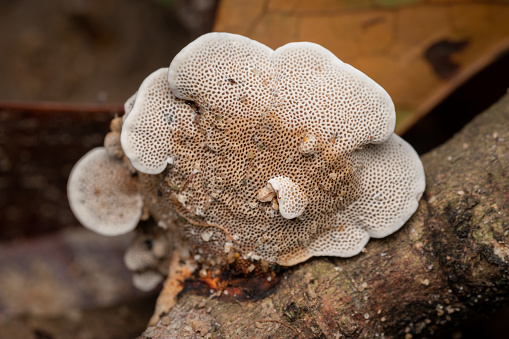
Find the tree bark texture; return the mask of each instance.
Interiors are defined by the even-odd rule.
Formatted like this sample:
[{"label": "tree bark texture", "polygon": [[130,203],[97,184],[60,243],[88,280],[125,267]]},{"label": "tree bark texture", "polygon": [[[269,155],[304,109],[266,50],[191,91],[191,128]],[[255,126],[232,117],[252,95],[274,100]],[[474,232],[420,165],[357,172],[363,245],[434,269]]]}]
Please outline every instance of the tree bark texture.
[{"label": "tree bark texture", "polygon": [[372,239],[361,254],[349,259],[317,257],[281,273],[281,280],[272,294],[259,301],[236,301],[223,297],[205,297],[183,292],[177,303],[156,325],[148,328],[139,338],[394,338],[427,336],[445,326],[459,323],[505,304],[509,298],[509,175],[509,94],[469,124],[448,142],[422,157],[426,175],[427,187],[417,212],[398,232],[384,239]]}]

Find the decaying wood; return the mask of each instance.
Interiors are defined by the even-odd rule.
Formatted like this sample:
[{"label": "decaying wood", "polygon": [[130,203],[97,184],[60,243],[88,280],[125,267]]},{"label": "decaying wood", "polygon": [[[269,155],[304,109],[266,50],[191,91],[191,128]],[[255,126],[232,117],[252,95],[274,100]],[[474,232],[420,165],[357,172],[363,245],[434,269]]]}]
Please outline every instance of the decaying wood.
[{"label": "decaying wood", "polygon": [[149,326],[154,325],[160,320],[160,315],[168,312],[177,302],[177,296],[182,291],[184,286],[183,282],[192,275],[192,273],[185,263],[180,263],[180,256],[181,248],[176,248],[171,257],[172,259],[169,265],[169,274],[164,286],[156,302],[154,313],[149,322]]},{"label": "decaying wood", "polygon": [[336,338],[415,337],[428,335],[448,324],[457,324],[480,313],[494,310],[509,300],[509,239],[509,94],[501,101],[479,116],[450,141],[422,157],[426,172],[427,188],[417,212],[401,230],[388,238],[370,241],[364,252],[354,258],[316,258],[286,270],[274,293],[262,300],[240,302],[183,293],[175,306],[154,326],[148,328],[139,338],[297,338]]}]

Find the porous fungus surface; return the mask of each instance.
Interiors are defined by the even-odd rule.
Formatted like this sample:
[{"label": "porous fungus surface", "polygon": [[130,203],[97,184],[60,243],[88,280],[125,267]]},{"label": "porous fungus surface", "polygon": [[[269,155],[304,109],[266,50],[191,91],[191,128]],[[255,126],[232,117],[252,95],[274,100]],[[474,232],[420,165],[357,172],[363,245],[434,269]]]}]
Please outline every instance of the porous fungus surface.
[{"label": "porous fungus surface", "polygon": [[[149,76],[126,105],[132,108],[124,121],[121,136],[123,150],[135,169],[140,172],[141,191],[145,196],[145,202],[159,224],[174,224],[176,212],[179,216],[176,228],[198,249],[226,260],[231,253],[239,253],[247,259],[262,259],[284,265],[293,265],[315,255],[352,256],[362,249],[370,237],[383,237],[399,229],[415,210],[424,188],[424,176],[421,162],[412,147],[393,134],[395,119],[394,106],[388,94],[366,75],[341,61],[321,46],[310,43],[292,43],[275,50],[244,37],[225,33],[211,33],[198,38],[177,55],[168,69],[160,69]],[[272,183],[277,195],[260,197],[260,190]]]},{"label": "porous fungus surface", "polygon": [[104,147],[99,147],[90,151],[78,161],[71,172],[67,187],[69,202],[74,214],[84,226],[98,233],[112,236],[127,233],[136,227],[142,214],[143,200],[142,196],[139,192],[136,181],[122,161],[109,155]]}]

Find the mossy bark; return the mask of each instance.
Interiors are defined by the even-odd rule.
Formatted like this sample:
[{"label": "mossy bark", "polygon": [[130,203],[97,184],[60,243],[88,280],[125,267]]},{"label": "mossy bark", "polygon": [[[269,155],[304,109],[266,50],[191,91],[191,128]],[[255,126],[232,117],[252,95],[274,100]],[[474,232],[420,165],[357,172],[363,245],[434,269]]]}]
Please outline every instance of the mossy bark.
[{"label": "mossy bark", "polygon": [[363,253],[350,259],[330,258],[315,258],[285,271],[274,293],[262,300],[238,302],[220,298],[209,298],[183,293],[175,307],[154,326],[148,328],[139,338],[339,338],[406,337],[429,334],[449,324],[457,324],[487,310],[493,310],[509,300],[509,239],[509,94],[475,119],[447,143],[422,157],[426,173],[427,187],[418,210],[402,229],[388,238],[371,240]]}]

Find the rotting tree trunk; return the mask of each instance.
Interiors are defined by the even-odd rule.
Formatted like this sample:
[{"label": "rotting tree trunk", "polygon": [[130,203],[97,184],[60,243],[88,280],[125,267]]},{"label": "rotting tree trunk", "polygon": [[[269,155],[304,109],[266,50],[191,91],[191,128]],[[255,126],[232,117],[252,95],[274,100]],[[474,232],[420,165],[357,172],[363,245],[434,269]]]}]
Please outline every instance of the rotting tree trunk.
[{"label": "rotting tree trunk", "polygon": [[316,258],[285,271],[274,293],[262,300],[238,302],[220,298],[208,298],[183,292],[176,306],[155,325],[147,329],[139,338],[341,338],[407,337],[427,335],[446,325],[459,323],[487,310],[492,311],[509,300],[509,247],[509,175],[509,93],[495,105],[478,117],[447,143],[422,157],[426,173],[427,187],[417,212],[400,231],[384,239],[371,239],[363,253],[352,258]]}]

